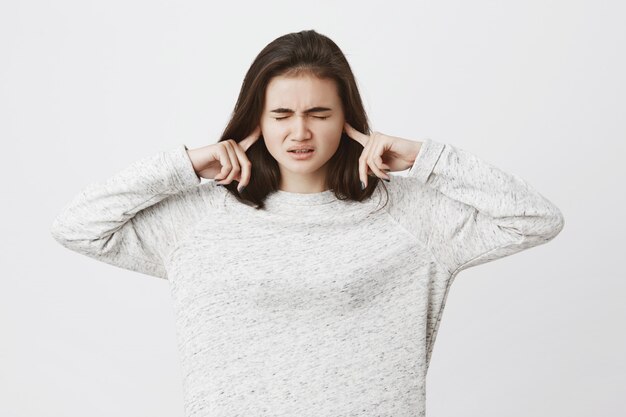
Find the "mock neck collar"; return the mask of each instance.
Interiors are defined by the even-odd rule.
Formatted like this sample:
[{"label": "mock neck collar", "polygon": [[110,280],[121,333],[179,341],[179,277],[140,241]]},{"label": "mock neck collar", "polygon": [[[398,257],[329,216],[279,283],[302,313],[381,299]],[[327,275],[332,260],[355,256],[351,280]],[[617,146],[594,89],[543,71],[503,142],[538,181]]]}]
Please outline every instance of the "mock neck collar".
[{"label": "mock neck collar", "polygon": [[361,202],[346,199],[342,200],[336,197],[333,190],[326,190],[321,192],[307,193],[300,193],[277,190],[268,194],[264,200],[265,210],[256,210],[248,204],[244,204],[238,201],[230,193],[226,192],[229,209],[251,211],[256,216],[269,217],[286,215],[296,217],[303,221],[317,222],[321,218],[328,222],[332,222],[338,215],[344,221],[348,221],[351,216],[359,216],[367,212],[377,199],[371,199]]},{"label": "mock neck collar", "polygon": [[266,198],[265,203],[269,206],[275,207],[284,206],[310,206],[323,205],[337,201],[334,191],[329,189],[321,192],[307,193],[300,193],[277,190],[269,194]]}]

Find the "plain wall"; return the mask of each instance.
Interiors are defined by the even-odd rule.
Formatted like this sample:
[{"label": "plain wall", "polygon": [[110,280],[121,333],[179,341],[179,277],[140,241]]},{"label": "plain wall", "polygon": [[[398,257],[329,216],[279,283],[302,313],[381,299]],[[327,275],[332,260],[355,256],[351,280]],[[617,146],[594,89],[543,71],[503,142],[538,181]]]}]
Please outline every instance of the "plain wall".
[{"label": "plain wall", "polygon": [[90,182],[104,180],[136,160],[183,142],[192,148],[215,142],[226,124],[249,64],[265,45],[284,33],[312,28],[332,38],[346,54],[357,79],[374,130],[409,139],[429,138],[458,146],[524,179],[561,209],[566,220],[562,233],[549,243],[460,273],[451,287],[428,373],[427,408],[429,416],[525,417],[546,416],[624,416],[626,371],[624,244],[626,106],[624,2],[612,1],[520,1],[316,2],[40,1],[3,2],[0,8],[0,111],[2,214],[0,317],[0,415],[10,417],[183,416],[183,401],[169,282],[100,263],[61,247],[50,235],[50,225],[62,206]]}]

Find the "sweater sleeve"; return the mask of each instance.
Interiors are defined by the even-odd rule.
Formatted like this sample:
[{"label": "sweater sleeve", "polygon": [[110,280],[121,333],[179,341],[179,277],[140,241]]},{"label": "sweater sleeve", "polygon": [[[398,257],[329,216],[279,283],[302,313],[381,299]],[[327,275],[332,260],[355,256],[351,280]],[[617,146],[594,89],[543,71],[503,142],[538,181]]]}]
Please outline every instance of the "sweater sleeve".
[{"label": "sweater sleeve", "polygon": [[452,276],[464,269],[498,259],[547,242],[554,238],[564,228],[564,217],[557,207],[518,176],[506,172],[462,149],[426,138],[423,142],[416,158],[406,177],[394,177],[391,182],[396,201],[391,210],[392,215],[421,241],[426,245],[436,259]]},{"label": "sweater sleeve", "polygon": [[[50,229],[53,238],[63,246],[71,250],[115,266],[160,278],[167,278],[164,260],[180,239],[201,217],[206,210],[215,205],[221,191],[217,191],[213,181],[199,187],[201,180],[196,174],[184,144],[179,144],[174,148],[136,161],[120,172],[104,181],[91,183],[70,201],[55,218]],[[201,193],[203,186],[207,192]]]}]

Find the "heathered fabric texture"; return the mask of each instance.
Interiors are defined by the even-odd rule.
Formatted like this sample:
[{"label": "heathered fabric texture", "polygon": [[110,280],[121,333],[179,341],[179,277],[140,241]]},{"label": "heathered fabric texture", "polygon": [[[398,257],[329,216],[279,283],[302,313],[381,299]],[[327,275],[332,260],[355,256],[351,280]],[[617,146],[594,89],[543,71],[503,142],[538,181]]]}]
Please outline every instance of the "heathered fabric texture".
[{"label": "heathered fabric texture", "polygon": [[59,213],[50,230],[55,239],[66,248],[110,264],[170,281],[182,370],[185,409],[187,417],[250,416],[334,417],[339,416],[425,416],[426,373],[449,288],[455,276],[462,270],[543,244],[555,237],[565,225],[562,212],[521,178],[505,172],[459,148],[426,138],[407,176],[391,176],[388,205],[381,209],[387,197],[380,184],[372,198],[364,202],[339,201],[330,190],[309,195],[280,191],[268,195],[266,212],[239,202],[211,180],[203,183],[194,171],[184,144],[137,161],[108,180],[87,186]]}]

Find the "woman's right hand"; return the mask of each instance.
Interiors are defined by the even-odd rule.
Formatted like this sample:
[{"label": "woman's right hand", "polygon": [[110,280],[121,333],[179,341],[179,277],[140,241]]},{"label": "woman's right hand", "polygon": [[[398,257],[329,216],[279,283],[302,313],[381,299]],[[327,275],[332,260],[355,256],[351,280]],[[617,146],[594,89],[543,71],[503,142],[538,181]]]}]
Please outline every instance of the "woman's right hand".
[{"label": "woman's right hand", "polygon": [[238,189],[239,193],[249,183],[251,172],[251,163],[247,157],[246,152],[248,148],[258,140],[261,135],[261,129],[258,125],[251,134],[239,142],[230,139],[196,149],[186,150],[189,156],[196,174],[200,177],[208,179],[214,179],[218,184],[222,185],[227,184],[235,180],[239,182]]}]

